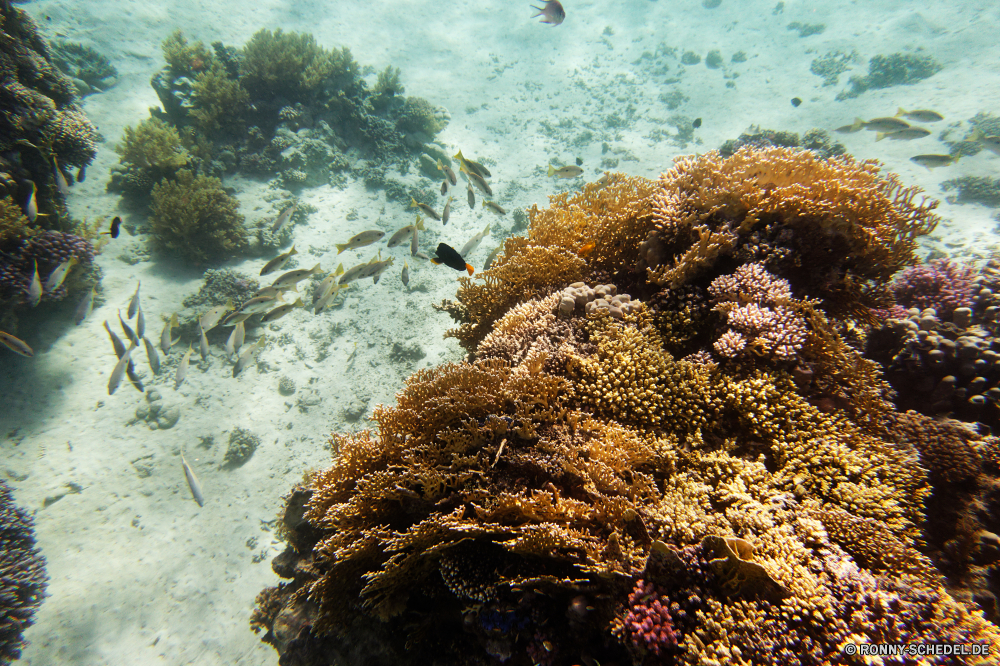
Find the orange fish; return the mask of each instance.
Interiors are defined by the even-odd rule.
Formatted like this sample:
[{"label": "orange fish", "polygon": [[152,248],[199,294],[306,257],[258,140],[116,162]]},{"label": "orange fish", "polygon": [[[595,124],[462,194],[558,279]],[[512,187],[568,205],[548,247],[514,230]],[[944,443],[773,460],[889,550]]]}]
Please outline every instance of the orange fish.
[{"label": "orange fish", "polygon": [[578,252],[578,256],[585,258],[589,256],[597,245],[593,242],[589,242],[584,245],[580,248]]}]

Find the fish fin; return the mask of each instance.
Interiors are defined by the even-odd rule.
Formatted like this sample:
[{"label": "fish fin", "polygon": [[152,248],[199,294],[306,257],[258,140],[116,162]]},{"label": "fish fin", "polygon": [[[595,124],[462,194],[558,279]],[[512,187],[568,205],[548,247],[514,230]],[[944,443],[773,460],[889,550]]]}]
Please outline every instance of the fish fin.
[{"label": "fish fin", "polygon": [[345,272],[342,263],[339,263],[334,274],[336,276],[342,275]]},{"label": "fish fin", "polygon": [[551,177],[555,175],[556,171],[550,163],[548,166],[548,172],[547,177]]},{"label": "fish fin", "polygon": [[418,217],[415,227],[417,228],[417,229],[422,231],[425,230],[425,225],[424,227],[423,218]]},{"label": "fish fin", "polygon": [[335,244],[338,250],[338,255],[344,251],[347,247],[348,243],[343,243],[345,244]]},{"label": "fish fin", "polygon": [[978,126],[975,127],[971,136],[969,140],[979,142],[984,136]]},{"label": "fish fin", "polygon": [[226,303],[225,305],[226,311],[230,311],[234,309],[234,303],[232,298],[228,298]]},{"label": "fish fin", "polygon": [[877,142],[880,141],[886,137],[888,133],[881,132],[877,132],[875,141]]},{"label": "fish fin", "polygon": [[296,249],[294,243],[291,249],[288,254],[291,256],[298,253]]},{"label": "fish fin", "polygon": [[866,123],[866,121],[859,117],[855,117],[854,124],[864,126]]},{"label": "fish fin", "polygon": [[179,323],[178,318],[176,313],[173,313],[169,321],[170,329],[175,328],[179,326]]},{"label": "fish fin", "polygon": [[443,163],[440,157],[437,161],[437,169],[443,171],[444,169]]},{"label": "fish fin", "polygon": [[905,116],[908,112],[904,109],[902,107],[898,107],[897,113],[896,113],[894,117],[896,117]]},{"label": "fish fin", "polygon": [[474,273],[474,267],[470,264],[466,263],[465,267],[468,272],[468,273],[471,277]]},{"label": "fish fin", "polygon": [[430,258],[431,262],[437,265],[440,265],[442,262],[436,258]]},{"label": "fish fin", "polygon": [[411,197],[411,206],[409,207],[418,207],[419,209],[419,205],[418,202],[416,202],[415,198]]},{"label": "fish fin", "polygon": [[318,262],[312,269],[310,269],[313,274],[319,273],[322,272],[321,266]]}]

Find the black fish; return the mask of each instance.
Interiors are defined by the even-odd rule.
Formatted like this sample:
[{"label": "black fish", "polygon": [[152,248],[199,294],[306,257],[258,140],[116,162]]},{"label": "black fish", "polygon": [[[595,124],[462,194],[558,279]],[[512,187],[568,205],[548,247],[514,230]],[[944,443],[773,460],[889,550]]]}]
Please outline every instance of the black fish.
[{"label": "black fish", "polygon": [[795,97],[791,99],[791,103],[793,107],[797,107],[801,105],[802,101],[799,97]]},{"label": "black fish", "polygon": [[443,183],[442,181],[441,190],[441,194],[442,196],[446,194],[447,192],[447,185],[448,183],[446,179]]},{"label": "black fish", "polygon": [[118,238],[120,231],[120,226],[122,222],[121,217],[117,216],[113,218],[111,225],[110,231],[105,233],[110,234],[112,238]]},{"label": "black fish", "polygon": [[456,270],[467,270],[470,276],[474,273],[474,269],[470,264],[466,263],[462,256],[452,247],[444,243],[439,243],[436,252],[436,256],[430,260],[436,264],[443,264]]},{"label": "black fish", "polygon": [[85,167],[80,167],[77,173],[76,178],[77,182],[83,183],[86,176]]},{"label": "black fish", "polygon": [[698,118],[693,121],[692,126],[695,129],[700,128],[702,124],[702,118]]}]

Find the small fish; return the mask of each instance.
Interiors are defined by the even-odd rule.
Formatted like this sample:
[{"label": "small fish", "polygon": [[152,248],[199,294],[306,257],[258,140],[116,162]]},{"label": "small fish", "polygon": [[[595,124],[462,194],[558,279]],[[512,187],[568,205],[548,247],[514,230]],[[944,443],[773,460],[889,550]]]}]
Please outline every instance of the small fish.
[{"label": "small fish", "polygon": [[4,331],[0,331],[0,343],[1,343],[16,353],[29,358],[33,357],[34,353],[30,346],[20,339]]},{"label": "small fish", "polygon": [[284,316],[292,310],[298,307],[305,307],[303,302],[300,297],[293,303],[287,303],[279,306],[271,310],[264,315],[261,320],[262,323],[267,323],[275,321]]},{"label": "small fish", "polygon": [[972,135],[971,140],[978,142],[986,148],[996,154],[1000,155],[1000,136],[985,135],[977,126]]},{"label": "small fish", "polygon": [[120,359],[125,352],[126,348],[121,339],[116,336],[110,328],[107,321],[105,319],[104,326],[110,337],[117,358]]},{"label": "small fish", "polygon": [[416,223],[413,230],[412,235],[410,238],[410,246],[411,256],[417,253],[419,249],[419,232],[424,229],[422,221],[418,214]]},{"label": "small fish", "polygon": [[924,109],[920,109],[911,111],[907,111],[900,107],[899,106],[896,116],[904,116],[912,120],[915,120],[919,122],[935,122],[943,120],[945,118],[936,111]]},{"label": "small fish", "polygon": [[76,181],[79,183],[85,182],[86,174],[85,167],[79,167],[76,177]]},{"label": "small fish", "polygon": [[208,359],[210,350],[209,345],[205,331],[201,326],[199,326],[200,342],[200,354],[204,362]]},{"label": "small fish", "polygon": [[[261,297],[272,298],[277,298],[284,292],[272,286],[268,286],[260,289],[253,295],[253,298]],[[341,265],[341,273],[342,271],[342,263]],[[244,310],[242,306],[240,310]]]},{"label": "small fish", "polygon": [[566,14],[564,9],[558,0],[549,0],[540,8],[533,5],[531,7],[539,12],[530,18],[541,16],[545,17],[540,22],[555,26],[561,24],[565,18]]},{"label": "small fish", "polygon": [[159,355],[155,347],[146,337],[142,338],[150,367],[154,375],[160,375],[161,369]]},{"label": "small fish", "polygon": [[798,97],[792,97],[791,102],[792,106],[796,108],[800,106],[802,103],[802,99]]},{"label": "small fish", "polygon": [[37,267],[37,259],[34,262],[34,271],[28,289],[28,299],[27,303],[32,307],[36,307],[40,302],[43,292],[41,283]]},{"label": "small fish", "polygon": [[414,252],[416,253],[411,253],[411,257],[412,256],[425,260],[429,260],[430,258],[426,253],[420,252]]},{"label": "small fish", "polygon": [[483,206],[502,216],[506,215],[507,211],[493,201],[483,200]]},{"label": "small fish", "polygon": [[53,173],[57,189],[64,199],[68,197],[69,190],[69,186],[64,175],[59,167],[57,159],[53,155]]},{"label": "small fish", "polygon": [[338,275],[334,273],[331,273],[314,289],[313,306],[328,295],[331,291],[337,287],[337,282],[336,282]]},{"label": "small fish", "polygon": [[577,254],[581,257],[585,258],[590,255],[597,245],[593,242],[588,242],[581,247]]},{"label": "small fish", "polygon": [[127,315],[128,319],[132,319],[135,315],[139,307],[140,302],[139,297],[139,292],[141,284],[141,280],[137,283],[137,287],[134,294],[131,299],[127,311]]},{"label": "small fish", "polygon": [[45,282],[44,289],[45,293],[50,293],[60,287],[71,269],[80,261],[75,257],[71,257],[70,259],[62,263],[54,269]]},{"label": "small fish", "polygon": [[234,353],[238,353],[245,339],[245,327],[243,321],[237,323],[227,341],[226,346],[226,350],[227,360],[231,360]]},{"label": "small fish", "polygon": [[876,141],[880,141],[885,138],[896,140],[910,140],[922,138],[930,134],[930,131],[920,127],[908,127],[904,129],[886,132],[878,132],[876,135]]},{"label": "small fish", "polygon": [[440,215],[430,206],[426,204],[417,201],[411,197],[411,208],[416,207],[430,217],[436,221],[440,221],[441,219]]},{"label": "small fish", "polygon": [[181,453],[181,459],[183,471],[190,490],[194,499],[200,507],[204,507],[204,496],[199,481],[191,468],[184,458],[183,453]]},{"label": "small fish", "polygon": [[349,239],[348,242],[341,244],[335,244],[338,250],[338,254],[346,250],[367,246],[381,239],[385,235],[384,232],[377,230],[368,230],[357,234]]},{"label": "small fish", "polygon": [[855,124],[860,123],[864,129],[880,132],[888,132],[902,130],[911,126],[905,121],[895,117],[879,117],[866,122],[860,118],[855,118]]},{"label": "small fish", "polygon": [[289,251],[279,255],[266,263],[264,267],[260,271],[259,275],[263,276],[283,268],[293,254],[297,254],[294,244]]},{"label": "small fish", "polygon": [[499,254],[503,248],[502,244],[496,248],[488,255],[486,260],[484,264],[484,270],[488,270]]},{"label": "small fish", "polygon": [[442,196],[443,196],[447,193],[448,185],[447,180],[443,181],[440,190]]},{"label": "small fish", "polygon": [[335,284],[332,289],[315,303],[314,314],[319,314],[322,312],[333,302],[340,291],[350,289],[349,285],[345,287],[340,287],[339,284]]},{"label": "small fish", "polygon": [[949,165],[958,161],[959,157],[945,154],[922,154],[910,158],[910,160],[929,169]]},{"label": "small fish", "polygon": [[437,164],[437,169],[443,171],[447,178],[447,181],[453,186],[457,186],[457,177],[454,171],[440,159],[438,159]]},{"label": "small fish", "polygon": [[29,180],[31,190],[25,205],[25,213],[29,220],[34,223],[38,215],[36,192],[37,189],[34,182]]},{"label": "small fish", "polygon": [[[245,302],[238,312],[241,314],[251,315],[261,313],[273,308],[275,301],[279,300],[280,296],[257,296]],[[228,323],[235,323],[235,320],[231,321],[227,320]]]},{"label": "small fish", "polygon": [[140,338],[144,337],[145,327],[145,320],[143,311],[140,307],[137,313],[136,335]]},{"label": "small fish", "polygon": [[161,333],[160,344],[160,348],[166,356],[168,355],[172,346],[176,341],[172,339],[171,330],[179,326],[177,315],[175,312],[165,324]]},{"label": "small fish", "polygon": [[121,356],[115,366],[109,378],[108,390],[108,394],[111,395],[116,391],[127,368],[130,363],[130,357],[131,353],[137,346],[133,343]]},{"label": "small fish", "polygon": [[411,239],[415,229],[424,230],[423,219],[418,217],[417,222],[414,224],[406,226],[400,229],[391,236],[387,243],[387,247],[393,248]]},{"label": "small fish", "polygon": [[469,181],[476,185],[476,187],[486,194],[488,196],[493,196],[493,192],[489,185],[483,177],[476,173],[463,169],[463,173],[466,173]]},{"label": "small fish", "polygon": [[467,173],[471,171],[479,175],[484,179],[491,177],[491,174],[487,168],[481,164],[473,160],[465,158],[461,150],[453,157],[459,160],[461,170]]},{"label": "small fish", "polygon": [[490,225],[487,225],[485,229],[477,234],[464,245],[459,253],[463,257],[468,256],[478,248],[482,241],[488,234],[490,230]]},{"label": "small fish", "polygon": [[475,194],[471,180],[467,184],[467,196],[468,202],[470,209],[475,209]]},{"label": "small fish", "polygon": [[193,351],[190,343],[188,348],[177,367],[175,375],[175,391],[182,384],[186,375],[189,365],[191,356]]},{"label": "small fish", "polygon": [[133,345],[138,346],[139,343],[137,334],[133,330],[122,318],[119,309],[118,314],[121,326],[127,337]]},{"label": "small fish", "polygon": [[373,278],[373,283],[377,284],[382,273],[390,266],[394,263],[394,258],[391,257],[386,260],[369,262],[358,277],[360,279],[371,277]]},{"label": "small fish", "polygon": [[295,210],[296,205],[292,204],[280,213],[271,228],[271,233],[278,233],[284,226],[291,217]]},{"label": "small fish", "polygon": [[250,347],[241,354],[233,368],[233,376],[235,379],[252,360],[264,341],[265,337],[262,335],[254,345]]},{"label": "small fish", "polygon": [[474,268],[463,259],[462,255],[450,246],[444,243],[439,243],[436,252],[436,256],[430,260],[436,264],[442,264],[459,271],[466,270],[470,276],[474,273]]},{"label": "small fish", "polygon": [[[278,289],[297,291],[297,283],[311,276],[322,272],[319,262],[312,269],[297,269],[286,273],[277,278],[271,285]],[[379,239],[383,234],[383,232],[374,232],[379,234]]]},{"label": "small fish", "polygon": [[109,235],[113,238],[118,238],[120,231],[120,227],[122,223],[122,218],[117,216],[113,218],[109,231],[104,232],[100,232],[100,235]]},{"label": "small fish", "polygon": [[453,197],[449,197],[442,212],[442,216],[441,220],[443,225],[446,225],[450,217],[450,207]]},{"label": "small fish", "polygon": [[96,285],[94,285],[81,300],[75,311],[75,324],[80,325],[88,317],[92,310],[94,301],[96,294]]},{"label": "small fish", "polygon": [[339,279],[338,284],[342,286],[347,284],[354,280],[359,279],[363,271],[367,268],[368,264],[359,264],[347,270]]},{"label": "small fish", "polygon": [[700,128],[702,125],[702,118],[697,118],[692,122],[692,126],[695,130],[696,129]]},{"label": "small fish", "polygon": [[599,188],[597,189],[602,189],[608,185],[611,181],[611,177],[609,172],[605,172],[602,176],[595,181]]},{"label": "small fish", "polygon": [[409,274],[408,263],[404,261],[404,266],[401,272],[401,276],[400,277],[402,282],[404,286],[408,286],[409,280]]},{"label": "small fish", "polygon": [[849,125],[845,125],[837,128],[834,131],[841,134],[854,133],[864,129],[864,122],[859,117],[855,122]]},{"label": "small fish", "polygon": [[224,326],[233,326],[248,319],[254,314],[252,313],[246,313],[239,311],[234,311],[228,315],[220,324]]},{"label": "small fish", "polygon": [[583,171],[580,167],[573,165],[569,165],[557,168],[553,167],[550,163],[548,170],[547,177],[556,177],[566,179],[575,178],[581,175]]},{"label": "small fish", "polygon": [[201,315],[199,322],[200,327],[206,332],[211,330],[216,327],[226,313],[234,310],[234,304],[232,298],[229,298],[225,304],[214,306]]}]

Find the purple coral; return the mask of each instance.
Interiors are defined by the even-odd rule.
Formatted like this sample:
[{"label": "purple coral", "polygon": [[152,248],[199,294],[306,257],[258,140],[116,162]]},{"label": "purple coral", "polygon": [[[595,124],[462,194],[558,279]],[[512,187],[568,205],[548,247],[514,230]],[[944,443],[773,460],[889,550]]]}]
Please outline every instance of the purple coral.
[{"label": "purple coral", "polygon": [[678,645],[678,636],[674,629],[669,609],[669,600],[656,586],[639,579],[629,597],[629,609],[624,621],[625,628],[634,646],[659,655],[662,651],[674,648]]},{"label": "purple coral", "polygon": [[959,264],[946,259],[937,259],[923,265],[908,268],[891,283],[890,287],[899,305],[905,308],[915,307],[919,309],[933,308],[940,319],[950,321],[955,309],[973,306],[975,268],[968,264]]},{"label": "purple coral", "polygon": [[[26,303],[36,260],[39,275],[43,284],[50,273],[62,263],[73,257],[77,258],[81,266],[73,270],[87,270],[95,255],[95,251],[91,243],[82,237],[72,234],[53,231],[46,231],[35,236],[22,240],[18,248],[8,254],[0,255],[0,299],[12,300],[20,304]],[[67,295],[67,288],[64,282],[59,288],[44,294],[43,299],[60,300]]]}]

